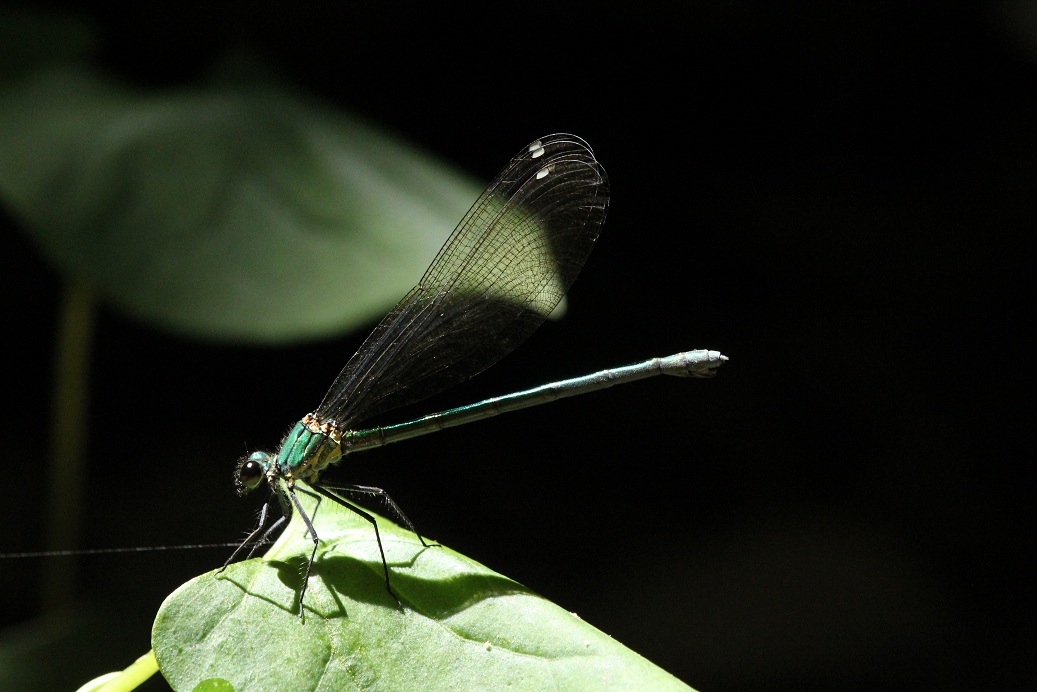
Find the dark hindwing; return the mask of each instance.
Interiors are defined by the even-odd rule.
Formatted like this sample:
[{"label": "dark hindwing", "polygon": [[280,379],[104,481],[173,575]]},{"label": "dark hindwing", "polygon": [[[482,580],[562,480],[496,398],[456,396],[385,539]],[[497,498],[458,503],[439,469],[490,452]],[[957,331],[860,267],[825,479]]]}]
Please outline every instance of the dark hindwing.
[{"label": "dark hindwing", "polygon": [[456,227],[418,284],[387,314],[337,376],[316,413],[348,430],[371,416],[424,399],[477,374],[513,350],[539,326],[562,299],[581,270],[597,238],[608,207],[608,178],[587,144],[573,135],[558,134],[545,137],[523,149],[494,179]]}]

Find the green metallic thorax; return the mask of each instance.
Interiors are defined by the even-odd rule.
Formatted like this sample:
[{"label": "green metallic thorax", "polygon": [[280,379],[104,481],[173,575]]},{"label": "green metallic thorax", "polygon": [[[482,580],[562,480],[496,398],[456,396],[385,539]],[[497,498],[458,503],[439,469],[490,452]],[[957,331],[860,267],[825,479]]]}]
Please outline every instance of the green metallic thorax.
[{"label": "green metallic thorax", "polygon": [[330,421],[322,421],[313,414],[307,414],[289,432],[283,441],[277,457],[277,471],[286,481],[301,480],[310,482],[316,481],[319,475],[329,464],[337,462],[342,456],[342,435],[335,423]]}]

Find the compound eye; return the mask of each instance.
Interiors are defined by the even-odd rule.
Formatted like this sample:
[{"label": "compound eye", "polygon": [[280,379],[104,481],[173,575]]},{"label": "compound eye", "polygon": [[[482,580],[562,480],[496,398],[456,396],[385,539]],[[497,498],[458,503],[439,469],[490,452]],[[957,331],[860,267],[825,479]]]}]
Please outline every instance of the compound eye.
[{"label": "compound eye", "polygon": [[263,452],[257,452],[250,455],[247,459],[243,460],[236,473],[236,480],[239,486],[239,492],[243,494],[255,489],[264,479],[266,466],[269,461],[269,455]]}]

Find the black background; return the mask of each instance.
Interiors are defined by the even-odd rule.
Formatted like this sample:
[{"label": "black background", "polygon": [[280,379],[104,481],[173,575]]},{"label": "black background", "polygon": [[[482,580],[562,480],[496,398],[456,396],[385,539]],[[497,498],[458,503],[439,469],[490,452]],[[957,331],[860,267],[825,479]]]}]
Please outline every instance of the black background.
[{"label": "black background", "polygon": [[[612,178],[612,205],[599,243],[569,297],[569,313],[486,374],[420,407],[424,412],[678,350],[710,347],[732,358],[714,381],[653,380],[518,413],[367,454],[337,471],[335,479],[386,487],[422,531],[554,600],[701,690],[1019,688],[1035,674],[1033,489],[1024,476],[1033,456],[1016,445],[1032,424],[1029,278],[1037,172],[1037,18],[1027,28],[1022,2],[889,5],[852,1],[835,3],[639,3],[619,8],[603,3],[359,6],[349,3],[112,3],[82,11],[103,29],[97,65],[131,83],[154,90],[192,84],[230,50],[257,52],[285,82],[375,122],[487,180],[526,142],[553,131],[572,131],[588,140]],[[93,355],[86,545],[99,547],[231,540],[250,524],[258,500],[234,498],[229,474],[243,447],[274,447],[287,427],[315,404],[366,330],[329,342],[279,349],[207,345],[157,331],[102,308]],[[34,549],[48,479],[39,473],[46,444],[53,334],[62,283],[8,213],[3,222],[5,549]],[[164,594],[225,559],[222,551],[90,558],[83,565],[80,600],[113,623],[98,635],[97,674],[123,666],[148,648],[148,626]],[[36,613],[38,564],[4,563],[3,622],[25,623]]]}]

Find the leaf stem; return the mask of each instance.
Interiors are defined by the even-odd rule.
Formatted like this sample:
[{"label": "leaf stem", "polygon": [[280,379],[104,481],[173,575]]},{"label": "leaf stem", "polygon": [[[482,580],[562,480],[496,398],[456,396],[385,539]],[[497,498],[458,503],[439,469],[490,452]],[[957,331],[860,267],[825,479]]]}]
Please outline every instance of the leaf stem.
[{"label": "leaf stem", "polygon": [[[53,382],[49,463],[47,478],[49,493],[46,522],[46,550],[71,550],[78,546],[81,533],[87,451],[87,416],[90,364],[95,323],[96,304],[91,290],[81,284],[71,284],[65,290],[60,308],[56,333],[54,378]],[[78,558],[67,557],[47,561],[42,586],[42,603],[45,612],[52,612],[69,604],[74,596]]]}]

